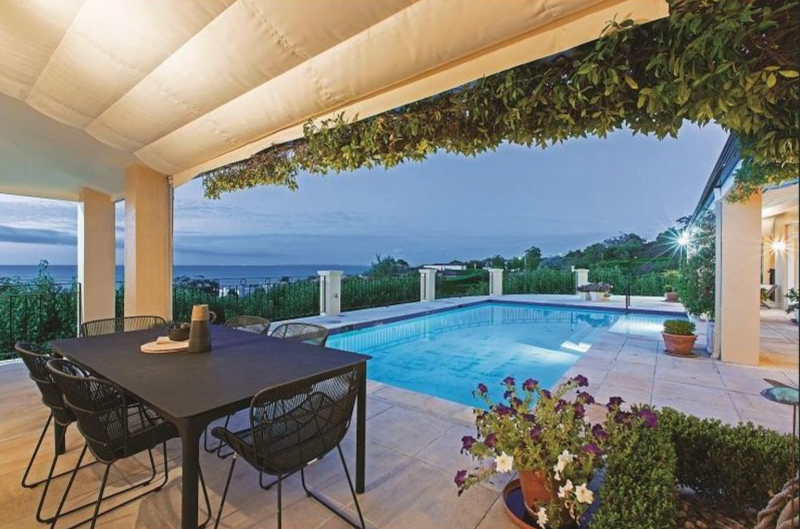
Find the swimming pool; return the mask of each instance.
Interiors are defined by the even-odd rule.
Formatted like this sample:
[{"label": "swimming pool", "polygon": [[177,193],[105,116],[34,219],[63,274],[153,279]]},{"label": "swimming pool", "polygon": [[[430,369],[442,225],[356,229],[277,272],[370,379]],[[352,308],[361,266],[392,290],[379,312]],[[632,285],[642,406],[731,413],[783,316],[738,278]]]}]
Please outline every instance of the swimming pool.
[{"label": "swimming pool", "polygon": [[479,382],[485,382],[491,388],[508,374],[522,380],[531,377],[539,380],[543,387],[550,387],[606,332],[657,338],[661,330],[661,323],[669,316],[637,314],[626,315],[620,312],[527,304],[491,302],[436,313],[332,335],[326,344],[330,347],[372,355],[368,368],[368,378],[379,382],[469,405],[477,405],[471,393]]}]

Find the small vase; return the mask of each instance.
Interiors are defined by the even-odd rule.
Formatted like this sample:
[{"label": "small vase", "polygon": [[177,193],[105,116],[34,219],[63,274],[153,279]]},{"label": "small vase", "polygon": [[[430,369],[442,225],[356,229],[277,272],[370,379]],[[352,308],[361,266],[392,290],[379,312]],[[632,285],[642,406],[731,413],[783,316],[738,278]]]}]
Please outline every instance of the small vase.
[{"label": "small vase", "polygon": [[545,475],[539,472],[533,471],[519,471],[519,479],[525,504],[531,509],[538,505],[548,503],[552,500],[552,494],[548,489]]},{"label": "small vase", "polygon": [[188,352],[193,353],[204,353],[211,350],[211,340],[209,318],[209,311],[207,305],[195,305],[193,308],[189,334]]}]

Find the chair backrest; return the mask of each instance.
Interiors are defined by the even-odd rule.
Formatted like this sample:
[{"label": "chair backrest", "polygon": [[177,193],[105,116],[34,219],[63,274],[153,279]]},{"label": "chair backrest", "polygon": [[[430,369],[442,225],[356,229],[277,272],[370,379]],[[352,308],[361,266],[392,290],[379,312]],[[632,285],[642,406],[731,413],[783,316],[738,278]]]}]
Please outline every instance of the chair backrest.
[{"label": "chair backrest", "polygon": [[340,443],[346,434],[352,417],[360,381],[364,374],[358,367],[350,367],[309,379],[262,391],[252,399],[250,410],[251,431],[256,458],[262,471],[278,476],[289,473],[326,454]]},{"label": "chair backrest", "polygon": [[128,317],[121,317],[102,319],[85,322],[81,326],[81,336],[95,336],[122,332],[144,330],[160,327],[166,327],[166,322],[162,317],[156,316],[132,316]]},{"label": "chair backrest", "polygon": [[322,346],[324,346],[328,338],[329,330],[322,326],[314,324],[291,322],[279,325],[273,332],[272,336],[278,338],[292,340]]},{"label": "chair backrest", "polygon": [[267,334],[271,325],[271,321],[262,317],[247,315],[238,315],[226,320],[223,326],[228,328],[232,328],[249,332],[261,334]]},{"label": "chair backrest", "polygon": [[59,424],[64,426],[75,421],[75,417],[65,404],[62,392],[56,384],[46,367],[47,362],[52,358],[44,348],[37,344],[25,342],[18,342],[14,345],[17,353],[29,371],[29,376],[36,384],[41,394],[43,404],[51,410],[54,420]]},{"label": "chair backrest", "polygon": [[128,401],[122,392],[111,382],[94,377],[77,365],[64,359],[51,359],[47,364],[47,369],[64,396],[65,403],[75,416],[79,430],[86,440],[92,453],[99,459],[109,463],[116,459],[116,453],[125,446],[128,435]]}]

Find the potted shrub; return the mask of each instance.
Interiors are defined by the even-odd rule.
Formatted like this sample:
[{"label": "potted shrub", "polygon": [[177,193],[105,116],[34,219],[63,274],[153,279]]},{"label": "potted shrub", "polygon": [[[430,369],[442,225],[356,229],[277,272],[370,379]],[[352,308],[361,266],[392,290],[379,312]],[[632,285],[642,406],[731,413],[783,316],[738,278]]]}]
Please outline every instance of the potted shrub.
[{"label": "potted shrub", "polygon": [[610,293],[613,287],[607,283],[599,282],[597,283],[592,283],[589,285],[591,289],[591,297],[592,301],[606,301],[612,297]]},{"label": "potted shrub", "polygon": [[796,324],[800,319],[800,315],[798,314],[800,307],[800,291],[796,288],[789,288],[785,296],[789,300],[789,304],[786,310],[787,314],[792,314],[792,319]]},{"label": "potted shrub", "polygon": [[[476,412],[477,437],[468,436],[462,437],[462,451],[485,464],[472,472],[461,470],[454,477],[460,493],[496,474],[514,471],[518,472],[525,505],[540,527],[555,528],[577,525],[583,515],[594,501],[594,493],[587,487],[593,475],[602,462],[602,450],[608,435],[609,426],[591,425],[585,418],[586,407],[595,402],[590,393],[578,389],[589,385],[586,377],[579,375],[562,384],[552,392],[541,388],[536,380],[528,379],[518,388],[513,377],[508,377],[503,381],[504,397],[499,403],[490,400],[487,387],[481,383],[473,394],[486,405],[488,411]],[[621,400],[617,396],[609,404],[609,421],[616,411]]]},{"label": "potted shrub", "polygon": [[678,293],[675,291],[673,286],[669,284],[664,286],[664,294],[667,301],[674,302],[678,301],[679,297]]},{"label": "potted shrub", "polygon": [[664,329],[662,334],[665,344],[665,349],[669,352],[674,354],[691,355],[697,338],[695,334],[695,323],[689,320],[675,319],[664,320]]},{"label": "potted shrub", "polygon": [[579,300],[589,301],[591,294],[590,295],[591,289],[590,291],[591,284],[586,284],[580,286],[576,288]]}]

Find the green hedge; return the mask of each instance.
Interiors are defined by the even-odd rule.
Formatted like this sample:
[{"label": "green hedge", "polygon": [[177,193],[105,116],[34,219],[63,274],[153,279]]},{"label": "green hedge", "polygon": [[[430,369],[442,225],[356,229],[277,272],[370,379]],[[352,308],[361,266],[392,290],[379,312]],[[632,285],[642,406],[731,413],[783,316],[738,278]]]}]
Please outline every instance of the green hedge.
[{"label": "green hedge", "polygon": [[797,469],[798,443],[793,436],[776,432],[750,423],[731,426],[712,419],[701,419],[681,413],[669,408],[658,411],[660,426],[670,434],[678,456],[677,479],[680,484],[690,487],[705,499],[715,504],[728,514],[734,515],[745,509],[763,509],[773,494],[778,491],[791,476],[792,468]]},{"label": "green hedge", "polygon": [[533,271],[527,271],[509,272],[504,274],[503,283],[503,294],[571,294],[575,292],[573,273],[568,271],[552,270],[535,270]]},{"label": "green hedge", "polygon": [[634,426],[618,428],[606,448],[605,478],[600,491],[600,507],[595,513],[589,525],[590,529],[663,529],[669,527],[676,512],[676,453],[672,443],[669,431],[661,427],[649,428],[642,425],[641,421],[636,420]]},{"label": "green hedge", "polygon": [[590,268],[589,275],[589,282],[603,282],[612,284],[614,288],[612,294],[625,295],[627,282],[631,279],[631,295],[644,296],[663,296],[666,285],[675,285],[676,279],[676,275],[674,271],[670,271],[661,273],[648,273],[631,276],[618,267],[613,266],[607,267]]},{"label": "green hedge", "polygon": [[474,271],[462,272],[456,275],[452,275],[438,274],[436,280],[436,291],[435,295],[437,299],[468,296],[489,295],[489,272],[485,270],[476,270]]}]

